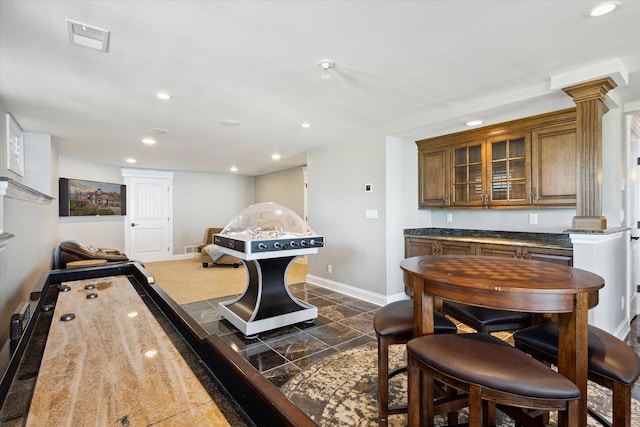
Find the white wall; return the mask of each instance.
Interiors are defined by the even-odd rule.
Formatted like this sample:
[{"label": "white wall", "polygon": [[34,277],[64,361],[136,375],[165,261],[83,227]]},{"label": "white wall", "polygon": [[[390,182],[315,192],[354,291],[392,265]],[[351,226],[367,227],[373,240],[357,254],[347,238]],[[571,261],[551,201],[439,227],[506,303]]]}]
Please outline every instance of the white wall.
[{"label": "white wall", "polygon": [[173,182],[174,227],[173,231],[174,241],[174,255],[184,254],[184,247],[202,243],[207,228],[214,227],[225,227],[230,220],[239,212],[247,206],[254,203],[255,186],[253,177],[240,176],[227,174],[194,173],[189,172],[175,172]]},{"label": "white wall", "polygon": [[601,191],[602,213],[607,219],[607,228],[615,227],[625,223],[624,219],[621,216],[626,207],[626,199],[625,191],[621,189],[621,180],[625,178],[627,166],[626,163],[627,156],[626,143],[624,133],[625,127],[624,116],[621,108],[615,108],[606,113],[603,117],[602,124],[602,187]]},{"label": "white wall", "polygon": [[302,167],[298,167],[282,171],[255,177],[255,203],[268,202],[273,202],[286,207],[292,210],[304,219],[304,179]]},{"label": "white wall", "polygon": [[[5,197],[4,206],[3,231],[14,235],[0,251],[0,343],[8,339],[9,321],[12,312],[20,301],[26,301],[33,286],[42,273],[50,270],[52,263],[52,256],[57,240],[57,203],[43,204],[28,202]],[[25,178],[14,174],[6,169],[6,161],[3,156],[0,165],[0,175],[8,177],[19,182],[30,181],[38,181],[38,190],[57,199],[57,168],[52,166],[52,160],[45,157],[29,157],[29,150],[25,154],[25,162],[40,162],[43,170],[50,170],[51,176],[41,176],[37,179],[33,179],[31,165],[25,168]],[[5,135],[5,108],[0,104],[1,123],[0,128],[0,135]],[[0,136],[0,153],[6,153],[6,139]],[[50,151],[52,156],[56,156],[54,147],[39,146],[44,151]],[[48,144],[46,139],[36,138],[39,144]]]},{"label": "white wall", "polygon": [[403,275],[398,264],[404,259],[404,229],[418,227],[429,227],[431,223],[431,210],[418,210],[418,169],[417,146],[413,141],[392,137],[386,137],[386,180],[387,184],[386,205],[387,220],[386,229],[387,252],[386,257],[386,303],[405,298],[404,291]]},{"label": "white wall", "polygon": [[[313,230],[326,237],[326,245],[315,255],[309,256],[309,274],[322,278],[329,283],[345,284],[360,290],[378,295],[386,295],[386,207],[385,203],[386,185],[386,142],[384,136],[373,138],[367,136],[357,141],[346,141],[312,150],[308,154],[307,162],[308,180],[308,223]],[[365,219],[365,210],[377,210],[378,219]],[[368,194],[364,191],[365,184],[371,184],[374,190]],[[327,273],[327,265],[332,265],[333,273]]]},{"label": "white wall", "polygon": [[[124,237],[124,216],[106,216],[94,217],[84,216],[82,217],[59,217],[58,221],[59,235],[59,240],[76,240],[84,244],[102,248],[111,248],[124,252],[125,248]],[[120,167],[80,159],[64,155],[59,155],[58,160],[59,176],[54,179],[57,187],[59,177],[121,184],[124,183]]]}]

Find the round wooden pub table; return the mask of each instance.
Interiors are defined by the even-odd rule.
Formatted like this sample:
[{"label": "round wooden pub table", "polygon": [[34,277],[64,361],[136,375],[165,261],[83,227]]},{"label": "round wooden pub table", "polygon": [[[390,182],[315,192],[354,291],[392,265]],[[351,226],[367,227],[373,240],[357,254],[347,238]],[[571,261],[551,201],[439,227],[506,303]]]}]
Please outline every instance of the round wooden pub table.
[{"label": "round wooden pub table", "polygon": [[[604,286],[604,278],[580,269],[552,263],[533,260],[477,256],[438,255],[407,258],[400,263],[405,283],[412,287],[414,292],[414,330],[415,336],[433,333],[433,321],[434,301],[446,300],[484,307],[536,313],[554,313],[558,315],[559,329],[559,346],[558,371],[577,385],[581,393],[577,414],[559,413],[558,423],[560,427],[587,425],[587,385],[588,369],[587,348],[588,326],[588,309],[598,305],[598,290]],[[419,419],[420,408],[409,407],[409,421]]]}]

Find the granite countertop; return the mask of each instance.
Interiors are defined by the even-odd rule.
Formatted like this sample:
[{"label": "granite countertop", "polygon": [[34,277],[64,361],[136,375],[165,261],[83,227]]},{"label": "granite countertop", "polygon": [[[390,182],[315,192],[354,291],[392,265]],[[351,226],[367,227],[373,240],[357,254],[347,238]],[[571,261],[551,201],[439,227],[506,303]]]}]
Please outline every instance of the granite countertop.
[{"label": "granite countertop", "polygon": [[564,233],[544,233],[522,232],[480,230],[458,229],[436,228],[414,228],[414,229],[404,229],[404,236],[414,238],[424,238],[444,240],[469,241],[469,242],[495,244],[506,244],[514,246],[532,246],[549,248],[572,249],[572,243],[569,235]]}]

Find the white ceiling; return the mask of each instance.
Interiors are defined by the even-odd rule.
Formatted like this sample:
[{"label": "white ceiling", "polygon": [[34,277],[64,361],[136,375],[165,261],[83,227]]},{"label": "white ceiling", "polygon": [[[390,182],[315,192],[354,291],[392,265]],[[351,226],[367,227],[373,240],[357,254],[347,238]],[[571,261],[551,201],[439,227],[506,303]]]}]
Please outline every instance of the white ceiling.
[{"label": "white ceiling", "polygon": [[[356,139],[384,140],[386,134],[416,139],[464,129],[464,121],[477,117],[490,123],[575,105],[560,89],[550,90],[550,78],[601,63],[620,63],[629,73],[629,85],[611,91],[618,103],[640,102],[640,1],[622,0],[618,10],[597,20],[586,15],[599,1],[520,0],[342,1],[18,1],[0,0],[0,101],[25,131],[51,134],[60,153],[109,164],[132,167],[123,160],[133,156],[140,168],[229,173],[229,166],[236,165],[242,175],[257,175],[306,164],[306,150]],[[111,31],[108,54],[68,43],[65,18]],[[151,128],[165,128],[169,133],[156,136],[157,145],[150,147],[139,142]],[[317,62],[327,57],[337,63],[325,84]],[[158,100],[154,93],[167,90],[174,97],[169,101]],[[238,120],[239,126],[222,126],[224,119]],[[281,153],[281,161],[270,160],[272,153]],[[301,127],[303,121],[313,124],[308,130]]]}]

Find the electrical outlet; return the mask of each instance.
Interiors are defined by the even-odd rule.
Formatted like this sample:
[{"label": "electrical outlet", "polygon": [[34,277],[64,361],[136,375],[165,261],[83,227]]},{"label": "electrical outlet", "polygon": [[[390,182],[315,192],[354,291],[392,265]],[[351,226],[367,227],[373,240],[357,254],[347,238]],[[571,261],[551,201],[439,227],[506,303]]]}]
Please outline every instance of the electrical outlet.
[{"label": "electrical outlet", "polygon": [[446,214],[446,222],[448,223],[452,223],[453,221],[453,215],[451,213],[447,213],[449,214]]},{"label": "electrical outlet", "polygon": [[531,224],[533,225],[538,223],[538,218],[537,214],[529,214],[529,224]]},{"label": "electrical outlet", "polygon": [[327,271],[328,273],[332,273],[332,266],[333,265],[329,264],[327,266]]}]

